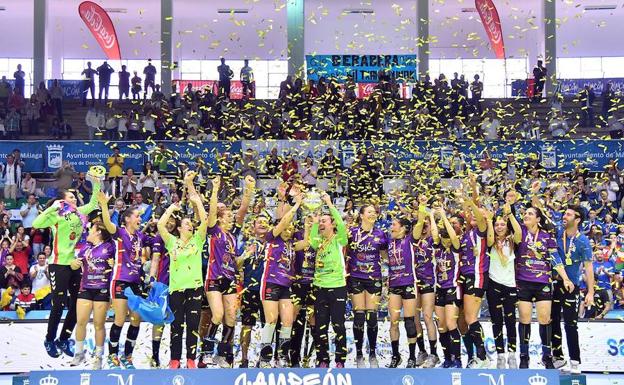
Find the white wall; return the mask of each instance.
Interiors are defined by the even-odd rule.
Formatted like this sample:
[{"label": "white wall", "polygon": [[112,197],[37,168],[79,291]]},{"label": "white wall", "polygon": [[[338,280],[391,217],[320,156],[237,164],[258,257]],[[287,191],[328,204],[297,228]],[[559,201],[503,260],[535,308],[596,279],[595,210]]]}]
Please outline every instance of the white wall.
[{"label": "white wall", "polygon": [[23,58],[31,58],[33,50],[33,24],[34,4],[32,0],[3,0],[0,4],[6,7],[6,10],[0,12],[0,34],[1,38],[0,49],[0,57],[6,58],[10,57]]}]

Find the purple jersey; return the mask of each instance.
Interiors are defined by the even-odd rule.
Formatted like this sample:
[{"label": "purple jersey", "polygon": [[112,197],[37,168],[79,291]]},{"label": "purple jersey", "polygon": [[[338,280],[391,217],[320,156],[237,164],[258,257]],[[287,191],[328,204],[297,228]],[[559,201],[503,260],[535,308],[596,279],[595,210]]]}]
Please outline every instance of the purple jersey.
[{"label": "purple jersey", "polygon": [[375,228],[370,231],[365,231],[360,227],[355,227],[350,229],[349,236],[348,259],[348,272],[351,277],[362,279],[375,280],[379,280],[382,278],[381,269],[381,260],[380,251],[388,249],[388,241],[386,235],[381,229]]},{"label": "purple jersey", "polygon": [[551,282],[551,277],[552,267],[561,264],[561,260],[557,248],[557,244],[552,235],[545,231],[539,230],[534,234],[530,233],[526,227],[522,224],[522,241],[518,244],[517,248],[515,261],[516,279],[529,282],[542,283],[547,284]]},{"label": "purple jersey", "polygon": [[115,247],[115,262],[113,270],[113,281],[121,281],[131,283],[139,283],[141,280],[142,266],[142,250],[145,245],[146,237],[142,232],[137,230],[134,234],[130,235],[126,228],[122,227],[117,227],[117,232],[113,235]]},{"label": "purple jersey", "polygon": [[458,285],[459,275],[460,253],[460,249],[455,249],[452,245],[448,250],[441,244],[434,246],[434,253],[436,264],[436,275],[438,287],[445,289],[459,286]]},{"label": "purple jersey", "polygon": [[169,256],[162,238],[159,234],[149,239],[149,240],[152,251],[152,255],[156,254],[156,253],[160,254],[159,258],[159,262],[157,270],[156,280],[167,285],[169,284],[169,264],[170,266]]},{"label": "purple jersey", "polygon": [[389,287],[413,286],[415,282],[414,261],[414,251],[415,245],[411,233],[401,239],[390,239],[388,246],[389,282]]},{"label": "purple jersey", "polygon": [[434,267],[433,260],[433,237],[428,237],[425,239],[421,239],[416,242],[415,255],[415,273],[418,283],[431,286],[435,285]]},{"label": "purple jersey", "polygon": [[209,249],[209,259],[206,280],[217,280],[225,278],[231,281],[235,281],[237,272],[236,260],[238,247],[237,246],[237,237],[230,232],[225,232],[217,225],[208,228],[208,235],[210,236]]},{"label": "purple jersey", "polygon": [[269,231],[266,236],[266,240],[267,244],[265,252],[265,263],[262,281],[261,292],[264,292],[264,288],[267,283],[270,283],[286,287],[290,287],[295,273],[294,269],[295,253],[293,240],[284,241],[281,236],[274,237],[272,231]]},{"label": "purple jersey", "polygon": [[[310,247],[305,250],[295,251],[295,261],[294,265],[296,280],[298,283],[305,284],[312,284],[314,276],[316,255],[316,251]],[[303,234],[299,232],[295,234],[295,239],[299,240],[303,240]]]},{"label": "purple jersey", "polygon": [[487,244],[486,233],[481,231],[476,227],[464,234],[461,240],[460,265],[460,274],[463,276],[474,275],[476,283],[482,281],[489,268],[489,257],[487,253]]},{"label": "purple jersey", "polygon": [[89,289],[106,289],[110,285],[111,268],[109,264],[109,260],[114,258],[115,254],[115,248],[112,242],[104,242],[96,246],[90,243],[84,244],[77,257],[82,263],[82,274],[80,286],[80,290]]}]

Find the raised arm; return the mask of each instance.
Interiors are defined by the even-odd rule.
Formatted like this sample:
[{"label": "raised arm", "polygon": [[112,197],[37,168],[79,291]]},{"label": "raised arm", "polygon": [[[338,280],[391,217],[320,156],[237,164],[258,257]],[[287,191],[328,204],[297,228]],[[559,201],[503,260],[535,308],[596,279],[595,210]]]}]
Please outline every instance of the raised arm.
[{"label": "raised arm", "polygon": [[513,231],[514,243],[519,244],[522,240],[522,229],[519,223],[516,218],[513,214],[511,209],[511,205],[507,202],[503,207],[503,213],[508,219],[511,224]]},{"label": "raised arm", "polygon": [[97,199],[99,203],[101,209],[102,215],[102,220],[106,228],[109,233],[114,234],[117,232],[117,228],[115,224],[112,223],[108,206],[110,198],[107,194],[101,191],[97,195]]},{"label": "raised arm", "polygon": [[459,249],[461,245],[459,237],[457,235],[444,210],[441,207],[440,212],[440,214],[442,218],[445,228],[446,229],[452,244],[453,248],[458,249]]},{"label": "raised arm", "polygon": [[209,205],[208,220],[208,227],[212,228],[216,225],[217,221],[218,199],[218,193],[220,186],[220,176],[216,176],[212,181],[212,188]]},{"label": "raised arm", "polygon": [[172,236],[167,229],[167,223],[175,211],[180,210],[180,204],[178,203],[176,204],[172,204],[168,207],[160,218],[157,224],[157,229],[163,240],[164,244],[167,244]]},{"label": "raised arm", "polygon": [[417,240],[421,238],[424,225],[425,219],[427,215],[427,210],[426,206],[427,200],[426,196],[424,194],[420,194],[419,198],[419,206],[416,225],[413,228],[412,235],[415,240]]},{"label": "raised arm", "polygon": [[[487,220],[487,243],[488,247],[492,247],[494,245],[495,241],[495,234],[493,222],[491,215]],[[489,210],[488,213],[492,213]]]},{"label": "raised arm", "polygon": [[297,211],[301,205],[303,198],[303,194],[298,194],[295,198],[296,203],[281,219],[279,223],[272,229],[272,233],[274,237],[278,237],[291,223]]},{"label": "raised arm", "polygon": [[310,231],[310,245],[314,250],[318,249],[321,243],[321,238],[319,232],[319,218],[318,214],[315,214],[312,219],[312,225]]},{"label": "raised arm", "polygon": [[321,194],[322,201],[326,204],[329,209],[331,215],[336,227],[336,236],[338,241],[340,245],[345,246],[348,244],[348,237],[347,228],[338,210],[334,206],[330,196],[324,191]]},{"label": "raised arm", "polygon": [[253,195],[254,195],[256,182],[252,176],[249,175],[245,177],[245,185],[243,195],[240,206],[236,214],[235,220],[237,224],[241,225],[244,223],[244,219],[248,211]]},{"label": "raised arm", "polygon": [[98,208],[98,200],[97,196],[101,190],[101,181],[88,175],[87,178],[92,183],[93,189],[89,202],[86,204],[77,208],[77,209],[81,214],[86,215],[90,214],[90,213]]},{"label": "raised arm", "polygon": [[480,232],[486,232],[487,230],[487,221],[481,210],[476,204],[473,198],[472,200],[468,200],[468,204],[472,210],[472,214],[473,214],[477,223],[477,226]]},{"label": "raised arm", "polygon": [[304,237],[303,239],[296,242],[294,246],[295,250],[295,251],[299,251],[307,249],[310,245],[310,235],[312,224],[312,218],[308,217],[305,219],[304,228]]},{"label": "raised arm", "polygon": [[194,206],[195,210],[198,214],[200,223],[197,230],[202,238],[205,238],[206,236],[208,224],[208,215],[204,207],[201,195],[196,193],[189,195],[189,199]]},{"label": "raised arm", "polygon": [[431,235],[433,239],[434,244],[439,244],[440,242],[439,230],[436,222],[435,219],[434,211],[432,209],[429,214],[431,231]]}]

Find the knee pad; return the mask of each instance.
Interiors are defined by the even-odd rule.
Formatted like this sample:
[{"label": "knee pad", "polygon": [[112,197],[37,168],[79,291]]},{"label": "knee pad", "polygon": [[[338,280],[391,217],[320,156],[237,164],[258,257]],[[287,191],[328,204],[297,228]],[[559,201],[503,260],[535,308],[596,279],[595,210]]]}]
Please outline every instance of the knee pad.
[{"label": "knee pad", "polygon": [[364,311],[355,311],[354,318],[354,328],[359,329],[363,329],[366,321],[366,312]]},{"label": "knee pad", "polygon": [[404,325],[406,332],[408,338],[416,338],[418,333],[416,328],[415,319],[414,317],[405,317],[404,320]]},{"label": "knee pad", "polygon": [[367,325],[369,328],[373,328],[378,327],[378,315],[377,311],[368,311],[367,313],[367,317],[366,321]]}]

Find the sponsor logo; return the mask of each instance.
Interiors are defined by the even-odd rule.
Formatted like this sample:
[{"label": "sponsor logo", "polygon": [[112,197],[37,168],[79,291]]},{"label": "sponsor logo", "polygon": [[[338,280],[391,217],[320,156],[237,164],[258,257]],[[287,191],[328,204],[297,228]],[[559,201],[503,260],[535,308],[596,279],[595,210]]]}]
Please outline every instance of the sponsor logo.
[{"label": "sponsor logo", "polygon": [[487,377],[489,380],[489,384],[492,385],[505,385],[504,374],[500,374],[496,380],[495,375],[496,374],[486,373],[479,373],[478,376],[481,377]]},{"label": "sponsor logo", "polygon": [[547,169],[554,168],[556,167],[557,163],[556,155],[556,151],[554,147],[552,146],[548,147],[544,145],[541,149],[542,166]]},{"label": "sponsor logo", "polygon": [[39,385],[56,385],[59,383],[59,379],[50,375],[47,376],[39,380]]},{"label": "sponsor logo", "polygon": [[173,377],[172,381],[172,385],[184,385],[185,383],[185,378],[181,375],[177,375]]},{"label": "sponsor logo", "polygon": [[81,15],[91,30],[96,36],[104,45],[105,49],[111,49],[115,45],[116,41],[115,31],[108,31],[105,26],[104,17],[92,6],[90,6],[80,10]]},{"label": "sponsor logo", "polygon": [[64,145],[46,145],[47,151],[47,164],[48,168],[60,168],[62,164],[63,155],[63,151]]},{"label": "sponsor logo", "polygon": [[454,372],[451,374],[452,380],[452,385],[462,385],[462,379],[461,381],[462,376],[461,372]]},{"label": "sponsor logo", "polygon": [[478,3],[478,10],[481,16],[487,31],[491,39],[493,44],[497,44],[501,42],[502,38],[502,30],[496,23],[494,14],[495,10],[494,6],[487,1],[483,1]]},{"label": "sponsor logo", "polygon": [[351,375],[347,373],[333,373],[329,372],[323,373],[312,373],[301,376],[293,372],[279,373],[266,373],[261,371],[254,375],[254,373],[241,373],[236,379],[233,385],[352,385]]},{"label": "sponsor logo", "polygon": [[528,383],[531,385],[547,385],[548,383],[548,379],[538,374],[535,375],[530,377],[529,376]]},{"label": "sponsor logo", "polygon": [[402,379],[402,384],[405,385],[414,385],[414,380],[412,376],[410,375],[404,375]]},{"label": "sponsor logo", "polygon": [[89,373],[81,373],[80,376],[80,385],[90,385],[91,381],[91,374]]},{"label": "sponsor logo", "polygon": [[118,374],[114,373],[115,374],[108,374],[108,376],[116,377],[117,379],[117,384],[120,385],[133,385],[133,378],[134,374],[132,374],[128,375],[127,379],[124,379],[124,377],[122,374]]}]

